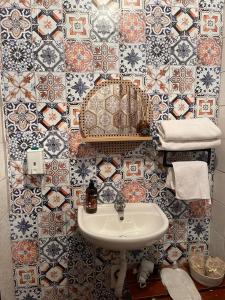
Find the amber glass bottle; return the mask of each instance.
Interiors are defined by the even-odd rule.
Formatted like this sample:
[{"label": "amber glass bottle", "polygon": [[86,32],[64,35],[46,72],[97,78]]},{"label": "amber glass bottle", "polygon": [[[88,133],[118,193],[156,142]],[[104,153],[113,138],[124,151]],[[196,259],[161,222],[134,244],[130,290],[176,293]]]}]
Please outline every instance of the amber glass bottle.
[{"label": "amber glass bottle", "polygon": [[96,213],[97,209],[97,190],[94,184],[93,180],[90,180],[90,182],[88,188],[86,190],[86,212],[89,213]]}]

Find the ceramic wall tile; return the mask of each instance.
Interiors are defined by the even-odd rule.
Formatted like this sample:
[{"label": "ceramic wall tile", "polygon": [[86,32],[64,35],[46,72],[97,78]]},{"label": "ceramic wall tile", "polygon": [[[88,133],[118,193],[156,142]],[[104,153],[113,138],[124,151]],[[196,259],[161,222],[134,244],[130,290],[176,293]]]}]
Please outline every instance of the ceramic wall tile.
[{"label": "ceramic wall tile", "polygon": [[12,7],[17,6],[21,8],[30,8],[30,0],[1,0],[0,2],[0,6],[3,7],[9,7],[14,8]]},{"label": "ceramic wall tile", "polygon": [[20,300],[24,300],[28,298],[28,299],[31,298],[32,300],[32,298],[36,300],[40,300],[41,298],[41,289],[39,288],[19,288],[15,290],[15,293],[16,299]]},{"label": "ceramic wall tile", "polygon": [[221,62],[222,48],[221,39],[219,38],[203,38],[203,37],[198,40],[198,46],[197,51],[199,63],[200,64],[208,66],[220,66]]},{"label": "ceramic wall tile", "polygon": [[63,30],[62,26],[63,18],[62,11],[60,10],[46,10],[35,8],[36,9],[32,9],[32,40],[35,41],[50,40],[54,40],[58,42],[62,42],[63,38]]},{"label": "ceramic wall tile", "polygon": [[185,119],[194,118],[195,114],[195,105],[197,106],[196,100],[194,95],[183,95],[171,94],[169,98],[169,119]]},{"label": "ceramic wall tile", "polygon": [[63,3],[63,8],[67,11],[74,10],[89,11],[91,8],[91,0],[76,0],[76,2],[74,2],[74,3],[69,0],[64,0],[62,1]]},{"label": "ceramic wall tile", "polygon": [[43,206],[43,211],[63,211],[68,210],[71,206],[70,202],[71,196],[71,189],[67,186],[63,186],[65,187],[44,187],[42,188]]},{"label": "ceramic wall tile", "polygon": [[147,65],[152,65],[158,67],[162,65],[166,65],[170,63],[171,47],[171,38],[166,36],[149,36],[148,39],[149,42],[146,45],[146,61]]},{"label": "ceramic wall tile", "polygon": [[196,72],[196,68],[195,67],[181,66],[171,66],[170,73],[170,90],[181,94],[190,94],[194,93],[195,83]]},{"label": "ceramic wall tile", "polygon": [[200,34],[203,36],[219,36],[221,35],[222,25],[222,17],[221,12],[217,11],[202,10],[201,12],[200,10]]},{"label": "ceramic wall tile", "polygon": [[2,52],[3,70],[7,71],[11,71],[22,72],[31,71],[33,68],[34,59],[33,50],[33,46],[30,40],[26,40],[18,39],[20,40],[11,39],[9,40],[3,40],[2,43]]},{"label": "ceramic wall tile", "polygon": [[1,38],[4,39],[30,39],[31,37],[31,21],[30,10],[26,9],[9,9],[5,8],[0,10],[1,30]]},{"label": "ceramic wall tile", "polygon": [[21,241],[16,241],[12,242],[12,259],[14,264],[17,265],[33,265],[37,264],[38,258],[38,253],[39,253],[38,249],[38,245],[37,240],[25,240]]},{"label": "ceramic wall tile", "polygon": [[216,101],[217,103],[217,98],[212,96],[203,97],[197,97],[196,100],[196,117],[202,117],[213,118],[216,116],[217,106]]},{"label": "ceramic wall tile", "polygon": [[157,68],[153,66],[149,65],[147,69],[146,84],[146,91],[149,93],[154,94],[152,93],[161,94],[168,94],[169,92],[169,83],[170,71],[169,66],[161,66]]},{"label": "ceramic wall tile", "polygon": [[92,41],[99,42],[110,42],[114,43],[119,41],[119,31],[118,26],[120,14],[118,11],[110,11],[105,9],[103,10],[99,10],[96,12],[92,12],[91,17],[91,26],[90,37]]},{"label": "ceramic wall tile", "polygon": [[100,43],[94,43],[93,46],[93,50],[94,68],[95,72],[104,73],[118,73],[119,69],[119,49],[118,44]]},{"label": "ceramic wall tile", "polygon": [[[36,72],[36,85],[37,101],[44,102],[65,102],[66,100],[65,86],[66,86],[64,73],[58,72],[44,72],[40,73]],[[46,54],[47,56],[47,52],[45,52]],[[56,60],[56,55],[55,58]]]},{"label": "ceramic wall tile", "polygon": [[96,170],[95,159],[81,159],[73,160],[74,159],[70,160],[70,168],[71,184],[72,186],[81,185],[88,185],[91,178],[92,180],[96,173]]},{"label": "ceramic wall tile", "polygon": [[90,35],[90,26],[89,15],[88,13],[74,12],[70,12],[65,15],[65,35],[67,39],[72,40],[85,40],[89,39]]},{"label": "ceramic wall tile", "polygon": [[121,158],[120,156],[116,156],[114,157],[98,158],[96,161],[96,173],[97,179],[99,183],[111,181],[115,182],[119,182],[122,178],[121,163]]},{"label": "ceramic wall tile", "polygon": [[146,39],[145,32],[145,15],[142,13],[132,13],[124,11],[121,14],[119,23],[120,41],[126,43],[144,43]]},{"label": "ceramic wall tile", "polygon": [[41,189],[37,188],[33,188],[35,189],[13,189],[11,195],[11,208],[14,213],[28,213],[26,214],[36,213],[42,210],[42,198]]},{"label": "ceramic wall tile", "polygon": [[123,74],[142,74],[146,72],[146,45],[144,44],[135,45],[131,44],[121,44],[120,47],[120,72]]},{"label": "ceramic wall tile", "polygon": [[170,34],[171,30],[171,7],[167,6],[158,6],[152,5],[148,4],[150,5],[146,5],[146,34],[147,36],[152,35],[166,35]]},{"label": "ceramic wall tile", "polygon": [[93,54],[90,42],[68,42],[68,40],[65,44],[65,59],[66,67],[67,71],[71,71],[79,73],[92,72],[93,70]]},{"label": "ceramic wall tile", "polygon": [[143,181],[138,181],[134,180],[132,181],[125,181],[122,187],[122,189],[121,191],[123,195],[127,202],[133,203],[136,202],[145,202],[146,200],[146,189],[145,185]]},{"label": "ceramic wall tile", "polygon": [[69,160],[65,159],[46,159],[45,162],[45,168],[46,172],[44,176],[44,181],[43,186],[48,187],[59,187],[67,185],[69,185]]},{"label": "ceramic wall tile", "polygon": [[51,130],[61,131],[64,132],[68,130],[68,105],[65,103],[38,103],[37,106],[37,112],[38,128],[39,132],[45,132]]},{"label": "ceramic wall tile", "polygon": [[198,66],[196,70],[196,84],[195,93],[198,95],[218,95],[219,91],[220,73],[220,68],[218,67]]},{"label": "ceramic wall tile", "polygon": [[210,220],[209,218],[205,218],[203,219],[189,219],[188,224],[188,240],[191,242],[196,242],[200,241],[203,242],[207,242],[209,235],[209,228]]},{"label": "ceramic wall tile", "polygon": [[57,211],[59,212],[43,212],[38,215],[38,222],[39,236],[43,238],[46,237],[51,237],[64,236],[66,233],[66,224],[65,213],[61,211]]},{"label": "ceramic wall tile", "polygon": [[31,287],[37,287],[38,285],[38,270],[37,266],[22,266],[20,267],[16,267],[14,270],[15,281],[16,287],[20,288]]},{"label": "ceramic wall tile", "polygon": [[187,36],[178,36],[180,37],[175,37],[172,39],[171,52],[171,64],[176,65],[197,65],[197,47],[196,38],[191,37]]},{"label": "ceramic wall tile", "polygon": [[64,52],[63,45],[61,42],[55,41],[47,41],[39,40],[34,43],[34,67],[35,71],[40,72],[46,72],[44,71],[51,72],[59,72],[64,71]]},{"label": "ceramic wall tile", "polygon": [[35,7],[45,9],[58,9],[62,8],[62,1],[60,0],[31,0],[32,7]]},{"label": "ceramic wall tile", "polygon": [[25,72],[21,73],[9,72],[4,72],[2,78],[2,91],[3,101],[6,102],[36,102],[35,80],[35,77],[33,72]]},{"label": "ceramic wall tile", "polygon": [[10,214],[9,216],[10,226],[11,240],[19,240],[30,239],[34,239],[38,237],[37,224],[37,216],[34,212],[33,214]]},{"label": "ceramic wall tile", "polygon": [[67,299],[68,297],[68,288],[66,287],[60,287],[54,286],[52,287],[42,287],[41,290],[41,299],[44,300],[64,299]]}]

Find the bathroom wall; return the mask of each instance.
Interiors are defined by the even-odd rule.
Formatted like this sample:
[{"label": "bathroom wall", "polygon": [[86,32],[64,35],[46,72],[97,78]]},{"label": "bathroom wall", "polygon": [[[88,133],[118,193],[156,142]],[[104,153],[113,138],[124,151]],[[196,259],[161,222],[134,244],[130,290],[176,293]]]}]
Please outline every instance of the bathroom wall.
[{"label": "bathroom wall", "polygon": [[210,250],[213,255],[217,255],[225,259],[225,223],[224,219],[225,211],[225,202],[224,195],[225,189],[224,185],[225,181],[225,99],[224,95],[225,89],[225,26],[223,26],[223,51],[222,64],[221,81],[221,85],[219,101],[219,113],[218,124],[222,132],[222,141],[221,146],[217,149],[216,153],[217,157],[216,168],[214,178],[213,202],[212,209],[212,222],[210,240]]},{"label": "bathroom wall", "polygon": [[0,172],[0,229],[0,271],[1,269],[0,276],[0,298],[3,300],[11,300],[15,299],[14,294],[14,287],[12,267],[12,262],[10,242],[9,221],[9,201],[8,188],[7,167],[7,163],[5,150],[6,146],[3,131],[3,126],[2,103],[1,101],[0,108],[0,163],[1,167]]},{"label": "bathroom wall", "polygon": [[[175,261],[185,262],[188,252],[198,247],[207,252],[209,236],[210,207],[206,201],[201,200],[189,205],[183,201],[178,201],[165,187],[166,170],[162,165],[162,156],[155,151],[152,143],[144,143],[135,149],[120,155],[105,155],[88,145],[80,145],[79,122],[79,110],[84,97],[99,80],[122,77],[131,80],[146,91],[152,102],[154,124],[163,119],[176,119],[206,117],[216,120],[220,78],[222,13],[223,2],[219,0],[148,0],[144,1],[136,0],[37,0],[1,0],[0,18],[1,24],[2,64],[1,82],[4,110],[4,122],[6,131],[10,205],[10,231],[16,299],[31,299],[114,299],[113,293],[110,289],[110,269],[118,260],[117,253],[93,248],[77,232],[77,205],[82,201],[85,190],[91,178],[96,177],[99,193],[99,203],[113,202],[121,188],[126,200],[132,202],[157,202],[170,219],[169,231],[160,242],[143,251],[133,251],[127,254],[130,263],[139,262],[144,255],[158,264],[171,264]],[[26,150],[33,146],[44,147],[46,175],[42,176],[29,176],[26,171]],[[213,169],[213,155],[209,172]],[[154,125],[152,135],[156,135]]]}]

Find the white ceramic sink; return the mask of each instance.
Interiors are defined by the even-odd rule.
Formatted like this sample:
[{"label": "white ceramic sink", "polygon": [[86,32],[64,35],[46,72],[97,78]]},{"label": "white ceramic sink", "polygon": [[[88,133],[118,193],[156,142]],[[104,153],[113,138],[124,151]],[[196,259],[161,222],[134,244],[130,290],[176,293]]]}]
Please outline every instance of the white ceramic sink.
[{"label": "white ceramic sink", "polygon": [[78,208],[78,224],[82,233],[89,241],[98,246],[114,250],[118,250],[139,249],[152,244],[161,238],[168,228],[168,220],[166,216],[162,211],[157,204],[149,203],[127,203],[124,212],[124,220],[120,220],[117,212],[115,209],[113,204],[104,204],[98,205],[97,213],[91,214],[87,214],[82,206]]}]

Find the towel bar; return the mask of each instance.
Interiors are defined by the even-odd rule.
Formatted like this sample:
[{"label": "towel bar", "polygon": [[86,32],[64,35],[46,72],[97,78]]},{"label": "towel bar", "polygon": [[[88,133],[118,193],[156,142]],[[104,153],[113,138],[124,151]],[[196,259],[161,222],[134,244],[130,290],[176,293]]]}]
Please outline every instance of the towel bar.
[{"label": "towel bar", "polygon": [[186,161],[191,160],[189,161],[194,161],[198,160],[207,162],[208,166],[210,164],[211,158],[211,149],[201,149],[199,150],[178,151],[163,151],[164,153],[163,161],[163,165],[167,167],[171,167],[172,166],[172,162],[181,161]]}]

